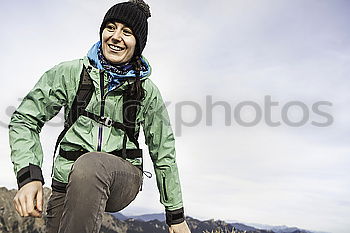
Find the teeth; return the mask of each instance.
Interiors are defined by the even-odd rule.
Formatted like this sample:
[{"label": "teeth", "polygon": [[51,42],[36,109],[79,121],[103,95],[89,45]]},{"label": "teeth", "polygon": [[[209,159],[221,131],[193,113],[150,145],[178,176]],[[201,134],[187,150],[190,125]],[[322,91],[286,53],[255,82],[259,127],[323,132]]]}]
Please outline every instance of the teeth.
[{"label": "teeth", "polygon": [[109,47],[113,49],[118,51],[122,51],[123,49],[124,48],[114,45],[109,45]]}]

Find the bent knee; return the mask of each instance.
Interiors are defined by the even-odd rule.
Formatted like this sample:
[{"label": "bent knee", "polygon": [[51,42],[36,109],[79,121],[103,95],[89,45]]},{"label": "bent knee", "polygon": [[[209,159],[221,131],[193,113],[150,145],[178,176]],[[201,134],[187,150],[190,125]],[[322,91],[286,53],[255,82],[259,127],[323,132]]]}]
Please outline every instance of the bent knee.
[{"label": "bent knee", "polygon": [[100,161],[100,157],[101,155],[97,152],[89,152],[85,154],[84,154],[77,159],[74,163],[72,167],[72,169],[70,173],[70,177],[78,178],[82,179],[83,178],[91,178],[97,173],[95,172],[100,170],[99,166],[100,167],[102,165]]}]

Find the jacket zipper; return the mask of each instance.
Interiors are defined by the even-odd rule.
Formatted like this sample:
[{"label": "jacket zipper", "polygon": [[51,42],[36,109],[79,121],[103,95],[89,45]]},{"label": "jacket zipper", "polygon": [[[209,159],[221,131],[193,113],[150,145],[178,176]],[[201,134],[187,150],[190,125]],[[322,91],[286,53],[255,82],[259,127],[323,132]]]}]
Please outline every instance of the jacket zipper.
[{"label": "jacket zipper", "polygon": [[[100,82],[101,100],[100,117],[103,117],[104,115],[105,102],[104,91],[104,79],[103,70],[100,74]],[[102,145],[102,138],[103,126],[101,123],[99,126],[98,136],[98,140],[97,151],[101,151]]]},{"label": "jacket zipper", "polygon": [[168,199],[168,197],[166,187],[165,180],[165,176],[163,176],[163,188],[165,201],[169,200]]}]

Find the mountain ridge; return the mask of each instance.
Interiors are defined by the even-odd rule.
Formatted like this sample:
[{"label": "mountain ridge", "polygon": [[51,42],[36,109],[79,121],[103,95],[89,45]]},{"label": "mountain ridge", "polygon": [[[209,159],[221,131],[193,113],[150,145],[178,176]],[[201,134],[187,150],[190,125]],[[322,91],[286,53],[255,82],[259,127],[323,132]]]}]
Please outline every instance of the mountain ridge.
[{"label": "mountain ridge", "polygon": [[[142,232],[151,233],[168,233],[168,227],[165,222],[165,216],[163,213],[149,214],[130,216],[126,216],[120,213],[104,213],[100,233],[138,233]],[[22,217],[16,212],[13,206],[13,199],[17,190],[13,189],[9,190],[4,187],[0,187],[0,233],[5,233],[9,232],[14,233],[45,233],[45,221],[46,219],[45,210],[42,218]],[[299,230],[297,227],[295,231],[280,232],[264,229],[259,229],[255,227],[240,223],[228,223],[224,221],[211,219],[202,221],[188,216],[187,215],[186,220],[190,228],[192,233],[199,233],[215,231],[223,232],[231,232],[234,230],[235,233],[309,233],[312,231]],[[51,193],[51,189],[44,187],[44,210],[46,209],[47,201]]]}]

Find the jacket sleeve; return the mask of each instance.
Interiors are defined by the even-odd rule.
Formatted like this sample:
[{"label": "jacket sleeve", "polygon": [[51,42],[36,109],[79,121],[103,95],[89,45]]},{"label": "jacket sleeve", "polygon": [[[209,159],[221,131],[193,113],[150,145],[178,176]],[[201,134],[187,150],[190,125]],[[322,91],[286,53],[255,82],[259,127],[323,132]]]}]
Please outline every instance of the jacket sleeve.
[{"label": "jacket sleeve", "polygon": [[179,223],[184,221],[184,214],[181,189],[177,166],[176,162],[175,141],[169,119],[168,113],[158,88],[149,80],[151,88],[146,88],[146,100],[144,115],[143,129],[144,131],[146,144],[148,145],[149,152],[153,163],[156,176],[157,184],[160,195],[160,202],[164,205],[166,212],[166,216],[168,225]]},{"label": "jacket sleeve", "polygon": [[41,181],[44,185],[44,181],[41,169],[43,158],[43,152],[39,137],[39,134],[45,122],[54,117],[60,110],[62,106],[66,104],[67,95],[65,87],[64,76],[60,71],[60,67],[56,66],[44,74],[30,92],[24,98],[20,105],[13,114],[9,126],[9,139],[11,150],[11,160],[14,166],[14,171],[16,175],[19,190],[24,185],[32,181],[37,180]]}]

